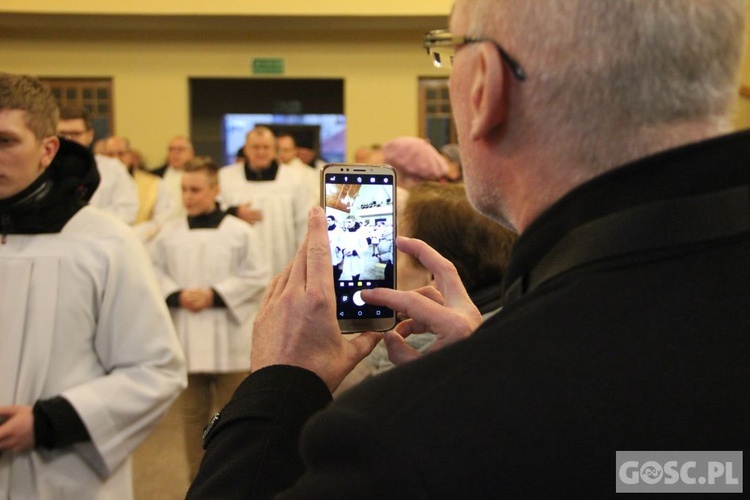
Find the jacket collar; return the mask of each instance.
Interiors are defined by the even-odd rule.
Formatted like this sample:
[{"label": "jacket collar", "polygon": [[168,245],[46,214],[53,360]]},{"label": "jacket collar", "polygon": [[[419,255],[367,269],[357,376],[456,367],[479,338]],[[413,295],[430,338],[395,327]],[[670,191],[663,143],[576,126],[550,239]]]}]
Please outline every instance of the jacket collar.
[{"label": "jacket collar", "polygon": [[679,147],[631,163],[601,175],[573,190],[544,212],[517,240],[503,281],[506,292],[530,275],[551,250],[568,235],[583,226],[641,206],[656,205],[675,199],[698,197],[750,184],[750,130]]}]

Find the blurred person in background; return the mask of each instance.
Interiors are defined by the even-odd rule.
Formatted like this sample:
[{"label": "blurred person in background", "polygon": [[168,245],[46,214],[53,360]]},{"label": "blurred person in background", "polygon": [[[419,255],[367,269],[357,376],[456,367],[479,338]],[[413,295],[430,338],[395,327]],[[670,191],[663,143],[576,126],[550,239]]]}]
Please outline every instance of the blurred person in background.
[{"label": "blurred person in background", "polygon": [[162,224],[167,221],[172,213],[172,198],[169,194],[166,185],[160,177],[142,168],[137,166],[138,156],[131,148],[129,138],[122,136],[113,136],[105,140],[105,154],[122,162],[126,167],[128,172],[136,184],[139,203],[139,207],[136,219],[133,225],[140,238],[145,242],[149,242],[159,230]]},{"label": "blurred person in background", "polygon": [[188,372],[188,386],[177,402],[184,424],[184,434],[191,481],[197,472],[202,454],[202,432],[212,413],[226,404],[232,393],[249,372],[252,324],[262,294],[271,278],[268,266],[260,256],[257,235],[248,224],[222,211],[216,201],[219,191],[218,168],[209,157],[199,156],[185,163],[182,170],[183,203],[187,213],[186,217],[169,221],[155,238],[151,248],[154,267],[186,357]]},{"label": "blurred person in background", "polygon": [[[109,211],[128,224],[134,224],[138,211],[138,195],[135,183],[127,173],[125,165],[119,160],[98,153],[94,156],[101,179],[100,184],[90,201],[92,205]],[[60,118],[57,132],[59,136],[74,141],[87,148],[91,148],[95,136],[90,113],[83,107],[65,107],[60,110]]]}]

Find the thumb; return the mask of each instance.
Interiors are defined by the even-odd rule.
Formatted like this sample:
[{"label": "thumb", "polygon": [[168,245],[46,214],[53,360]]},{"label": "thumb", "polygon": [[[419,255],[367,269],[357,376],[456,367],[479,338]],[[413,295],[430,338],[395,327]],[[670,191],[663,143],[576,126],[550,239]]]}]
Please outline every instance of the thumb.
[{"label": "thumb", "polygon": [[383,337],[382,334],[375,332],[365,332],[348,341],[349,345],[352,349],[356,363],[360,361],[370,354]]},{"label": "thumb", "polygon": [[420,353],[411,347],[401,335],[393,331],[390,331],[385,334],[385,343],[389,359],[394,365],[400,365],[416,359],[420,357]]}]

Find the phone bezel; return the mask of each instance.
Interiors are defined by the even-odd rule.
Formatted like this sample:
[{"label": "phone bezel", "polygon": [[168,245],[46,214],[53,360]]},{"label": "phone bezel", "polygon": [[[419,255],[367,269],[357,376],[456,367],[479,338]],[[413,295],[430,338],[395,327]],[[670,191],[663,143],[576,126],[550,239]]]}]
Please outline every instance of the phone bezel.
[{"label": "phone bezel", "polygon": [[[334,163],[325,165],[321,170],[320,181],[320,205],[326,211],[326,175],[342,173],[369,175],[387,175],[391,177],[393,189],[392,199],[393,213],[393,239],[394,243],[393,254],[393,288],[396,288],[397,263],[395,243],[397,232],[397,203],[396,172],[390,165],[381,164]],[[394,328],[397,322],[396,312],[392,310],[392,316],[377,318],[336,318],[342,333],[355,333],[367,331],[386,331]],[[338,302],[338,292],[334,291]]]}]

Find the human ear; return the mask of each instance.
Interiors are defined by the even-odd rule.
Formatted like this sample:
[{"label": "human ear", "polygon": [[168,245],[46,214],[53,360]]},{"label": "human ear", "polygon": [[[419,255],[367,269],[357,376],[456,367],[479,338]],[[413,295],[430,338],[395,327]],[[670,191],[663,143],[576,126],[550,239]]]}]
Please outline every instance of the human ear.
[{"label": "human ear", "polygon": [[488,43],[483,43],[478,48],[478,66],[471,85],[470,96],[472,109],[471,136],[472,140],[478,140],[491,135],[493,131],[502,125],[507,115],[507,103],[504,85],[506,84],[502,61],[495,47]]},{"label": "human ear", "polygon": [[43,152],[40,161],[40,166],[42,170],[48,168],[58,151],[60,147],[60,142],[58,136],[50,136],[43,139],[41,144]]}]

